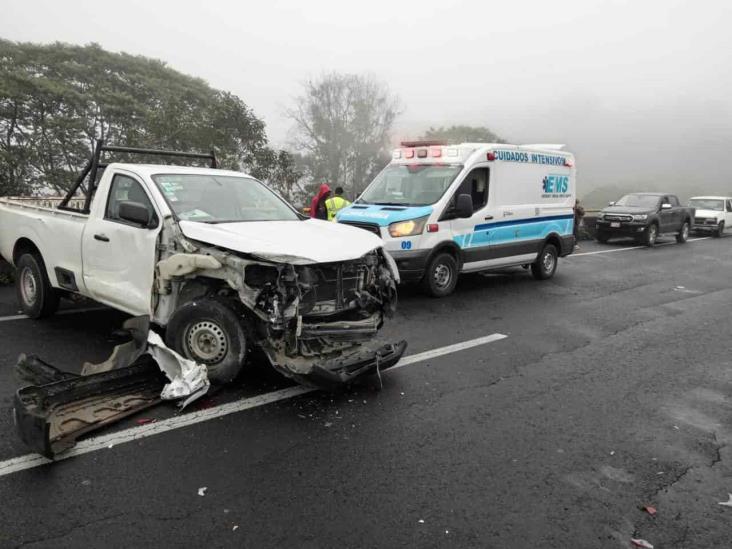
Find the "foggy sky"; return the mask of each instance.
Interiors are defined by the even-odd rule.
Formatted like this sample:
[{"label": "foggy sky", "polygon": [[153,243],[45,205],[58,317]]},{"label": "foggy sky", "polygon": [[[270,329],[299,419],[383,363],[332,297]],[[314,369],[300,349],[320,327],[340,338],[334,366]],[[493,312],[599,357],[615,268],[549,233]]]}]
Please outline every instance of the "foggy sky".
[{"label": "foggy sky", "polygon": [[179,71],[206,79],[212,86],[237,93],[267,124],[268,136],[275,145],[287,145],[290,124],[283,115],[304,80],[327,71],[367,72],[386,82],[406,107],[398,122],[396,138],[415,137],[430,125],[464,124],[485,125],[514,143],[566,143],[576,155],[580,188],[606,184],[703,181],[732,191],[732,1],[598,1],[452,1],[448,0],[341,2],[320,0],[242,2],[211,0],[203,2],[134,0],[111,3],[74,0],[5,0],[0,11],[0,36],[10,40],[39,42],[98,43],[106,49],[160,58]]}]

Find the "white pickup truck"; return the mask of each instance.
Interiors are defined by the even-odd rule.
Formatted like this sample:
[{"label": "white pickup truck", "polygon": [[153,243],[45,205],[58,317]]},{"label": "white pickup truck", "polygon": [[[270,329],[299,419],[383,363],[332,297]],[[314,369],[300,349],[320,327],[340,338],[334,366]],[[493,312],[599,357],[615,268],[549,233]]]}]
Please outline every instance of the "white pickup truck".
[{"label": "white pickup truck", "polygon": [[[165,330],[165,343],[180,354],[206,366],[212,382],[228,382],[235,377],[246,362],[247,351],[256,345],[262,348],[275,368],[300,382],[321,386],[343,383],[396,362],[404,351],[404,342],[376,350],[365,343],[373,341],[385,318],[396,306],[397,269],[378,237],[353,227],[304,217],[263,183],[243,173],[218,169],[120,163],[100,164],[99,155],[105,151],[154,153],[118,147],[99,147],[72,190],[80,187],[88,175],[85,207],[75,211],[67,207],[51,209],[0,198],[0,254],[17,269],[17,295],[24,313],[36,319],[54,313],[63,294],[77,293],[135,316],[145,315]],[[98,168],[105,168],[96,185]]]}]

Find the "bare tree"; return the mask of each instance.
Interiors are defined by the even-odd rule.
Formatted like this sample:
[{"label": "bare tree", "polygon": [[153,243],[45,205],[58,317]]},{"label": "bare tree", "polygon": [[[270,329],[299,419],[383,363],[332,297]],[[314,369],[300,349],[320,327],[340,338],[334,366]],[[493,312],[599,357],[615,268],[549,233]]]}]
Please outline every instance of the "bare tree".
[{"label": "bare tree", "polygon": [[295,107],[287,111],[287,115],[293,122],[294,147],[302,154],[302,166],[314,183],[327,182],[332,185],[342,185],[348,194],[354,195],[363,190],[373,176],[388,160],[388,150],[390,133],[393,123],[401,111],[401,103],[385,84],[370,76],[334,73],[328,73],[315,80],[307,81],[304,85],[304,93],[295,99]]}]

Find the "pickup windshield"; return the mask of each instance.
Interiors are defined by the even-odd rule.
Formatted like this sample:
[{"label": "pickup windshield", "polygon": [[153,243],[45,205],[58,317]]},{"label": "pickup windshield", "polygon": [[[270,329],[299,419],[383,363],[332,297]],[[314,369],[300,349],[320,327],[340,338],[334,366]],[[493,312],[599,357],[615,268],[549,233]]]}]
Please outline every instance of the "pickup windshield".
[{"label": "pickup windshield", "polygon": [[619,199],[614,205],[620,206],[641,207],[653,208],[657,207],[661,196],[655,195],[628,194]]},{"label": "pickup windshield", "polygon": [[262,183],[252,178],[235,176],[221,176],[190,174],[159,174],[152,177],[178,219],[210,223],[298,220],[299,216],[292,208]]},{"label": "pickup windshield", "polygon": [[690,207],[693,207],[700,210],[707,210],[724,211],[724,200],[708,199],[694,199],[689,202]]},{"label": "pickup windshield", "polygon": [[366,204],[381,204],[407,206],[420,206],[433,204],[441,198],[462,169],[462,165],[434,165],[430,164],[404,165],[393,164],[386,167],[375,179],[356,202]]}]

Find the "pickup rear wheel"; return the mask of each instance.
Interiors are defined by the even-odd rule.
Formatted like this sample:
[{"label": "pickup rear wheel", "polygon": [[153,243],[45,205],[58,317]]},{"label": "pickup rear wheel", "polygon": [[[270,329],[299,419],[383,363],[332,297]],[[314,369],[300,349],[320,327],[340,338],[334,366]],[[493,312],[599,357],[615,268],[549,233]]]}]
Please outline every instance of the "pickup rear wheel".
[{"label": "pickup rear wheel", "polygon": [[59,292],[52,287],[48,278],[45,265],[40,255],[31,253],[25,253],[16,261],[16,291],[17,299],[24,314],[34,319],[45,317],[54,314],[58,308],[60,297]]},{"label": "pickup rear wheel", "polygon": [[689,237],[690,226],[688,221],[684,221],[684,222],[679,233],[677,234],[676,239],[678,243],[685,243]]},{"label": "pickup rear wheel", "polygon": [[213,383],[228,383],[238,375],[245,363],[247,340],[242,314],[236,311],[236,304],[218,298],[203,298],[185,304],[174,312],[168,323],[166,331],[166,344],[184,357],[207,366],[208,377]]},{"label": "pickup rear wheel", "polygon": [[536,260],[531,266],[532,275],[538,280],[543,280],[551,278],[554,274],[556,270],[558,261],[558,255],[557,248],[552,244],[546,244],[541,251]]}]

